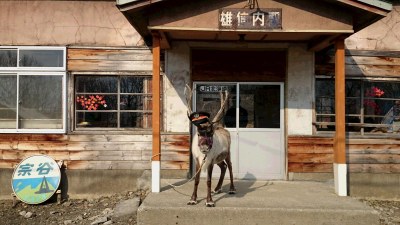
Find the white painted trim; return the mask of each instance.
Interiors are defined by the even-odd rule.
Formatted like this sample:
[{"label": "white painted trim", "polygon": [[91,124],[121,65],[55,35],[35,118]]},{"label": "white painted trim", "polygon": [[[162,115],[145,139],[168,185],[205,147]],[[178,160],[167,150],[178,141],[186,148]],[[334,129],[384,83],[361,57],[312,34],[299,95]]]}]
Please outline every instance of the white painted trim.
[{"label": "white painted trim", "polygon": [[161,164],[160,161],[152,161],[152,191],[153,193],[157,193],[160,192],[160,168]]},{"label": "white painted trim", "polygon": [[348,196],[347,191],[347,164],[340,164],[334,163],[334,173],[335,189],[335,193],[339,195],[337,196]]}]

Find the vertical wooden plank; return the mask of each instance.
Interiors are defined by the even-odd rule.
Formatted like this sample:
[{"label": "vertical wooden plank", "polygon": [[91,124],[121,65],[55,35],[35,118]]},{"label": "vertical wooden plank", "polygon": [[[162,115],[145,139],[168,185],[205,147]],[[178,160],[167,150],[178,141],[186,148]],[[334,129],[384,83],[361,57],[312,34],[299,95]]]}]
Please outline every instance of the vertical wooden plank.
[{"label": "vertical wooden plank", "polygon": [[160,45],[160,37],[158,33],[153,33],[153,59],[152,94],[153,98],[152,105],[152,139],[153,143],[152,148],[152,161],[160,161],[161,157],[160,156],[160,151],[161,147],[160,140],[161,140],[160,133],[160,50],[161,52]]},{"label": "vertical wooden plank", "polygon": [[334,144],[334,163],[345,164],[346,162],[345,137],[345,60],[344,39],[338,39],[335,44],[336,48],[335,61],[335,118],[336,126]]}]

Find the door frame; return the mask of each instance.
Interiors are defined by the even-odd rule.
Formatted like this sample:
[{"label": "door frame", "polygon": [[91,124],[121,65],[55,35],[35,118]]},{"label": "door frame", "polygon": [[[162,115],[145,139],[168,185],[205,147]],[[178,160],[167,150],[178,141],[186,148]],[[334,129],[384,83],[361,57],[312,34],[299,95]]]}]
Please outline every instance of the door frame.
[{"label": "door frame", "polygon": [[[239,148],[239,131],[246,129],[246,131],[276,131],[276,129],[280,129],[281,143],[280,147],[281,161],[282,171],[280,180],[286,180],[287,174],[287,164],[286,147],[285,130],[286,126],[285,121],[285,107],[284,82],[244,82],[224,81],[220,82],[200,81],[194,81],[192,85],[192,89],[194,92],[192,98],[192,108],[194,112],[196,110],[197,92],[196,86],[200,84],[204,84],[227,85],[236,85],[236,111],[239,103],[240,93],[240,85],[275,85],[280,86],[280,128],[239,128],[239,119],[237,115],[236,120],[236,128],[225,128],[231,133],[236,131],[236,138],[237,148]],[[195,171],[195,166],[191,158],[191,165],[192,171]],[[235,154],[239,154],[239,149],[237,149]],[[195,128],[192,125],[192,134]],[[235,157],[239,157],[238,155]]]}]

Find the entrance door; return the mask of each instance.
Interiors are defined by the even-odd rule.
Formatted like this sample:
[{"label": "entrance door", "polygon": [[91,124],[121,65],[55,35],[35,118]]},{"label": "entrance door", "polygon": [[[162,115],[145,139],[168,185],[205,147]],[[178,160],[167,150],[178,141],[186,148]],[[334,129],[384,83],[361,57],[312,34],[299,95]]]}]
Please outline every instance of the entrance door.
[{"label": "entrance door", "polygon": [[284,152],[283,95],[283,83],[217,83],[199,82],[195,84],[195,105],[194,109],[197,111],[208,111],[212,118],[219,109],[220,103],[220,91],[228,90],[230,94],[230,98],[227,106],[225,110],[225,115],[220,122],[230,131],[232,143],[231,146],[231,156],[233,167],[234,177],[237,179],[284,179],[285,163]]}]

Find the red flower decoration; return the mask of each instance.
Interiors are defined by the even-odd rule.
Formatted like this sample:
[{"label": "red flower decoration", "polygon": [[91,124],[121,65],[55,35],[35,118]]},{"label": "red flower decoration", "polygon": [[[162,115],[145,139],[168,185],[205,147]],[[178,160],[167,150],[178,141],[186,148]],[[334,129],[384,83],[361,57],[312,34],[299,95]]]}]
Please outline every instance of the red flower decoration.
[{"label": "red flower decoration", "polygon": [[95,95],[97,96],[90,95],[89,98],[87,98],[83,96],[77,96],[76,98],[76,102],[80,103],[83,108],[89,110],[89,111],[94,110],[96,110],[101,106],[105,108],[107,107],[106,101],[104,100],[104,96]]}]

